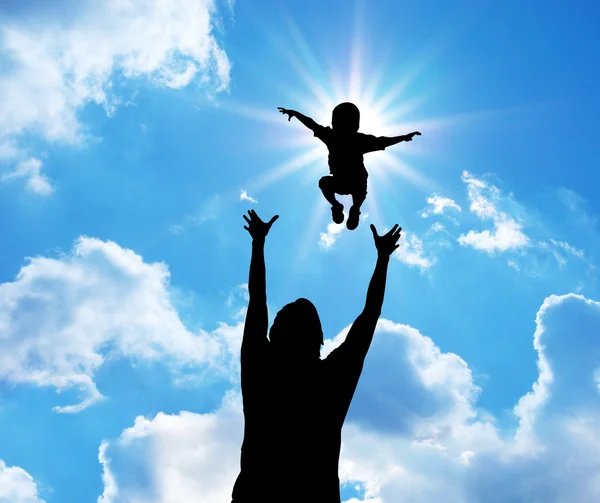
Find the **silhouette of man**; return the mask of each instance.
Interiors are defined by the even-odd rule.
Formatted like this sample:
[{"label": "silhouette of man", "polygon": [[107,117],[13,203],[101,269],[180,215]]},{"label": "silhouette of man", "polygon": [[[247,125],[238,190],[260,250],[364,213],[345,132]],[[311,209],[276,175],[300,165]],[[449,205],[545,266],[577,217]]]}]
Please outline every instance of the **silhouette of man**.
[{"label": "silhouette of man", "polygon": [[369,152],[378,151],[403,141],[411,141],[415,135],[422,135],[417,131],[405,135],[393,137],[376,136],[358,133],[360,121],[360,110],[353,104],[345,101],[334,108],[332,114],[332,128],[319,125],[312,119],[296,111],[278,107],[279,112],[288,115],[288,122],[294,116],[305,126],[314,132],[314,136],[318,138],[327,146],[329,151],[328,162],[331,175],[322,177],[319,182],[319,186],[324,196],[331,205],[333,223],[341,224],[344,220],[343,204],[336,200],[335,194],[348,195],[352,196],[353,203],[350,209],[346,227],[350,230],[356,229],[359,223],[360,208],[366,198],[368,174],[363,161],[363,155]]},{"label": "silhouette of man", "polygon": [[340,503],[338,467],[341,444],[341,430],[363,367],[364,360],[371,343],[383,303],[387,272],[390,256],[397,247],[401,229],[396,224],[386,235],[378,236],[375,226],[371,225],[378,256],[375,268],[368,290],[364,309],[353,324],[344,342],[323,360],[319,358],[323,335],[317,310],[310,301],[301,298],[283,307],[277,314],[267,339],[268,321],[264,251],[265,238],[278,215],[265,224],[252,209],[244,217],[248,225],[243,227],[252,235],[252,250],[249,279],[249,300],[241,349],[241,383],[245,423],[243,443],[241,449],[240,472],[233,488],[232,503]]}]

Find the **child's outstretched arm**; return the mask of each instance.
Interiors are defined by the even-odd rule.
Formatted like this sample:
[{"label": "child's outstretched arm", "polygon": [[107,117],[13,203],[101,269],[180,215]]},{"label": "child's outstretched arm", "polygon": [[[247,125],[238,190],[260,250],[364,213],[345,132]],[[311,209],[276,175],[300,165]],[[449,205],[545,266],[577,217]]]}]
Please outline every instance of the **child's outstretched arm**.
[{"label": "child's outstretched arm", "polygon": [[407,141],[412,141],[413,137],[417,135],[421,135],[421,132],[417,131],[404,135],[393,137],[380,137],[380,140],[385,147],[388,147],[404,141],[409,142]]},{"label": "child's outstretched arm", "polygon": [[311,118],[304,115],[297,111],[293,110],[286,109],[278,106],[278,110],[283,114],[288,114],[288,121],[290,121],[292,117],[296,117],[301,123],[309,129],[314,131],[319,125]]}]

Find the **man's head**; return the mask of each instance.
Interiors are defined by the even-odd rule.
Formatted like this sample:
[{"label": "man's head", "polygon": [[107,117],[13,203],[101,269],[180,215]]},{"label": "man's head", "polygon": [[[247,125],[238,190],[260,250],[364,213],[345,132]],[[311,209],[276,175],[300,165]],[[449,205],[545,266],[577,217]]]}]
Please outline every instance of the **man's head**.
[{"label": "man's head", "polygon": [[359,128],[360,118],[360,112],[357,106],[349,102],[345,102],[338,105],[333,109],[332,116],[332,125],[333,129],[345,132],[357,132]]},{"label": "man's head", "polygon": [[301,360],[319,359],[320,353],[320,348],[323,343],[323,334],[319,315],[314,305],[307,299],[301,298],[286,305],[277,313],[269,334],[269,338],[273,348],[279,353],[290,359]]}]

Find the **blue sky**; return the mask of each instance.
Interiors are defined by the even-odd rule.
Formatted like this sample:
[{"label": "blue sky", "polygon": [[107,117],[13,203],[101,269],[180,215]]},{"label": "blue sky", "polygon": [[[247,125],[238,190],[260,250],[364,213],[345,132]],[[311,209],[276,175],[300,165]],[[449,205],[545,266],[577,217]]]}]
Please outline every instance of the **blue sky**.
[{"label": "blue sky", "polygon": [[[347,421],[340,467],[343,500],[350,503],[451,502],[598,501],[600,426],[600,295],[597,282],[599,241],[597,185],[600,74],[593,67],[600,44],[596,28],[600,8],[591,2],[572,10],[557,2],[345,2],[248,2],[195,0],[61,1],[50,7],[44,2],[2,2],[0,15],[0,503],[228,501],[237,470],[243,424],[240,411],[238,352],[243,325],[250,243],[241,215],[252,207],[265,219],[280,214],[266,244],[269,313],[300,296],[310,298],[319,310],[327,340],[323,356],[344,339],[346,329],[360,312],[376,256],[368,223],[382,231],[398,223],[405,231],[390,267],[382,319]],[[332,106],[348,99],[362,108],[361,132],[393,136],[419,129],[423,136],[366,157],[370,188],[357,231],[335,225],[316,183],[327,170],[325,149],[303,126],[278,114],[277,107],[293,108],[328,125]]]}]

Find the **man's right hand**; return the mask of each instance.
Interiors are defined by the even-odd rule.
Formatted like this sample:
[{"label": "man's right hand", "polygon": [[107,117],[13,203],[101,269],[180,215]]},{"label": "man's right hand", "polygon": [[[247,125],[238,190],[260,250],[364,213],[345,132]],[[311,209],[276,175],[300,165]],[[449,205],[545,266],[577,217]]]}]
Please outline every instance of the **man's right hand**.
[{"label": "man's right hand", "polygon": [[370,227],[372,231],[376,247],[379,255],[389,257],[399,246],[397,242],[401,235],[402,228],[396,224],[389,232],[382,236],[379,236],[374,225],[372,223]]},{"label": "man's right hand", "polygon": [[288,116],[288,121],[290,121],[293,116],[294,116],[296,112],[294,110],[290,110],[280,107],[278,107],[278,109],[281,113],[285,115],[287,114]]},{"label": "man's right hand", "polygon": [[253,239],[257,239],[264,240],[266,237],[272,225],[279,217],[278,215],[275,215],[270,221],[266,223],[261,220],[253,209],[248,211],[249,219],[245,214],[243,217],[249,225],[243,227],[250,233]]}]

